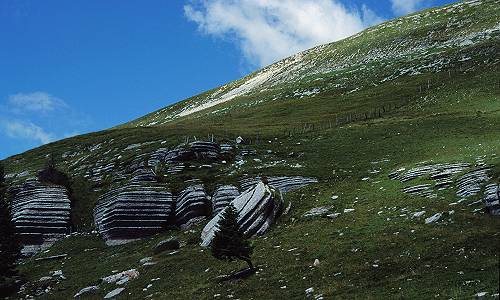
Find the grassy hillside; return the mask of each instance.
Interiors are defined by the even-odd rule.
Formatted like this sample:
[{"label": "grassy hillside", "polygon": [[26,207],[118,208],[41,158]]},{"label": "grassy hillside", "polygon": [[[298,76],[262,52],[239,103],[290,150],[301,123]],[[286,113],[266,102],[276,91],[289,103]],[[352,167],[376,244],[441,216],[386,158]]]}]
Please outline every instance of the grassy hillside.
[{"label": "grassy hillside", "polygon": [[[285,195],[293,208],[264,237],[254,238],[255,262],[262,270],[245,281],[217,284],[212,278],[243,266],[218,261],[197,244],[201,226],[186,232],[171,231],[123,246],[106,247],[99,237],[91,233],[91,208],[82,196],[78,211],[81,235],[74,235],[58,242],[49,251],[27,260],[19,267],[31,282],[27,292],[33,295],[41,277],[60,269],[67,276],[39,299],[69,299],[82,288],[91,285],[116,270],[138,269],[140,276],[128,284],[120,299],[302,299],[310,286],[326,299],[427,299],[431,298],[456,299],[472,298],[478,292],[498,293],[499,277],[500,219],[483,212],[480,193],[457,205],[456,187],[438,191],[435,198],[412,196],[401,191],[404,184],[388,178],[388,174],[399,168],[410,168],[423,164],[465,162],[475,165],[482,161],[491,166],[492,182],[500,182],[500,55],[500,0],[466,2],[421,12],[376,26],[348,39],[315,48],[282,61],[241,79],[112,129],[55,142],[4,160],[11,182],[23,181],[43,166],[47,154],[53,154],[61,168],[75,177],[88,175],[94,190],[89,201],[110,187],[117,173],[136,159],[161,147],[174,147],[188,138],[230,140],[240,135],[250,142],[246,147],[257,150],[257,161],[250,159],[239,170],[228,166],[217,169],[218,175],[194,173],[189,176],[204,176],[205,180],[228,181],[244,174],[314,176],[320,183]],[[170,236],[178,237],[184,244],[178,253],[153,255],[152,248],[157,241]],[[303,218],[308,209],[333,204],[332,212],[342,213],[336,218]],[[69,255],[61,261],[35,261],[39,257],[64,253]],[[98,299],[117,286],[105,285],[91,297]],[[425,224],[424,219],[439,212],[444,214],[439,222]],[[138,263],[140,259],[151,255],[157,264],[146,267]],[[89,174],[89,170],[110,166],[101,174]],[[412,217],[417,211],[425,211],[424,217]],[[311,266],[319,258],[320,266]]]}]

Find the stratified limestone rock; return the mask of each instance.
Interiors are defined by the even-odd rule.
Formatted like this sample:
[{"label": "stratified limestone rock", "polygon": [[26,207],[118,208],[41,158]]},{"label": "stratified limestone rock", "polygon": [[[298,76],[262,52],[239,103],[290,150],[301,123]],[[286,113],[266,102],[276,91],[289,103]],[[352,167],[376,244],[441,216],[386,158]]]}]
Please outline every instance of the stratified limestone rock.
[{"label": "stratified limestone rock", "polygon": [[182,229],[186,229],[210,215],[211,205],[207,195],[202,184],[196,184],[190,186],[185,189],[178,195],[176,204],[175,215],[175,223]]},{"label": "stratified limestone rock", "polygon": [[390,179],[399,180],[402,182],[406,182],[423,176],[430,176],[430,178],[435,180],[440,179],[447,178],[455,174],[461,173],[469,168],[471,164],[465,163],[451,163],[449,164],[441,164],[425,165],[413,168],[405,172],[400,172],[396,171],[388,175]]},{"label": "stratified limestone rock", "polygon": [[13,221],[22,243],[24,246],[23,253],[30,254],[50,246],[57,240],[69,233],[70,225],[70,202],[67,189],[61,186],[42,183],[36,180],[28,180],[23,184],[13,187],[8,191],[12,197],[12,209]]},{"label": "stratified limestone rock", "polygon": [[[289,177],[285,176],[272,176],[267,178],[267,184],[272,187],[284,193],[298,189],[313,183],[317,183],[319,181],[314,178],[303,177],[299,176],[293,176]],[[254,178],[247,178],[243,179],[240,183],[242,190],[245,190],[256,185],[261,181],[261,177],[256,177]]]},{"label": "stratified limestone rock", "polygon": [[457,196],[462,197],[467,197],[472,196],[478,194],[481,190],[481,188],[490,178],[488,174],[489,168],[487,167],[483,167],[466,173],[460,177],[457,183]]},{"label": "stratified limestone rock", "polygon": [[94,210],[95,223],[98,230],[105,240],[132,240],[156,233],[162,230],[167,224],[168,219],[171,215],[174,203],[174,196],[167,190],[165,186],[151,183],[142,183],[138,182],[127,184],[119,188],[110,191],[101,196],[97,205]]},{"label": "stratified limestone rock", "polygon": [[162,160],[171,163],[176,162],[180,162],[194,160],[215,160],[219,158],[221,150],[219,144],[212,142],[196,141],[186,145],[182,145],[174,149],[167,152],[164,156]]},{"label": "stratified limestone rock", "polygon": [[495,184],[490,184],[485,187],[484,200],[486,207],[489,211],[491,215],[499,216],[500,214],[500,184],[497,184],[493,183]]},{"label": "stratified limestone rock", "polygon": [[[247,190],[231,202],[238,212],[238,224],[246,236],[260,235],[266,232],[276,219],[282,213],[284,202],[281,193],[260,181],[256,186]],[[217,229],[217,225],[222,215],[225,210],[221,210],[204,228],[201,235],[202,242],[201,245],[206,247],[210,244]]]},{"label": "stratified limestone rock", "polygon": [[225,185],[217,187],[212,198],[213,208],[212,216],[217,214],[223,209],[232,201],[237,197],[241,194],[240,193],[236,186],[230,185]]}]

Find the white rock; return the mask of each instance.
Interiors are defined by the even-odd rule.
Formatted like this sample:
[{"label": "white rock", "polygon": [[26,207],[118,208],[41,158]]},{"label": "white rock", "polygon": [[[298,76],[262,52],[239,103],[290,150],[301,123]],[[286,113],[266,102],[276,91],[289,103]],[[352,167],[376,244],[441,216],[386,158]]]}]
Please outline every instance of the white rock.
[{"label": "white rock", "polygon": [[413,215],[413,217],[417,218],[415,217],[420,217],[425,214],[426,211],[418,211],[420,212],[415,212]]},{"label": "white rock", "polygon": [[105,295],[104,299],[107,299],[112,298],[120,294],[124,289],[125,288],[117,288],[111,291],[107,294]]},{"label": "white rock", "polygon": [[76,298],[83,294],[90,292],[93,292],[99,290],[99,287],[97,286],[88,286],[90,287],[86,287],[82,289],[77,293],[74,296],[74,298]]},{"label": "white rock", "polygon": [[344,209],[344,213],[347,213],[355,211],[355,209]]},{"label": "white rock", "polygon": [[315,259],[313,265],[314,267],[318,267],[320,264],[320,263],[319,259]]},{"label": "white rock", "polygon": [[437,221],[442,217],[442,213],[438,213],[434,214],[434,215],[430,217],[425,219],[425,224],[429,224]]},{"label": "white rock", "polygon": [[129,280],[137,278],[139,276],[139,272],[135,269],[131,269],[119,273],[102,278],[103,282],[112,284],[113,283],[119,284],[123,284],[129,281]]},{"label": "white rock", "polygon": [[312,296],[314,292],[314,288],[311,287],[305,290],[305,292],[307,297],[311,297]]}]

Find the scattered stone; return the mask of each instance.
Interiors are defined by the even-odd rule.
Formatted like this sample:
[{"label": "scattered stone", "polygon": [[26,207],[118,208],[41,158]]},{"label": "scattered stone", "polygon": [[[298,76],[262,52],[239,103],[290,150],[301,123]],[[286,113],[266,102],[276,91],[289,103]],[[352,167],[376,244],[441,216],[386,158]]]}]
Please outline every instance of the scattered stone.
[{"label": "scattered stone", "polygon": [[418,211],[420,212],[415,212],[413,215],[414,218],[416,218],[420,217],[424,215],[426,211]]},{"label": "scattered stone", "polygon": [[111,291],[107,294],[105,295],[104,299],[107,299],[112,298],[118,295],[126,289],[124,288],[117,288]]},{"label": "scattered stone", "polygon": [[153,252],[156,254],[169,250],[176,250],[180,248],[180,242],[176,239],[172,238],[171,238],[161,241],[154,247]]},{"label": "scattered stone", "polygon": [[425,219],[425,224],[429,224],[437,221],[441,218],[443,214],[441,213],[438,213],[434,214],[434,215],[430,217]]},{"label": "scattered stone", "polygon": [[480,298],[484,297],[489,293],[487,292],[480,292],[474,295],[476,298]]},{"label": "scattered stone", "polygon": [[62,255],[57,255],[44,257],[36,258],[35,261],[39,261],[52,260],[61,259],[66,257],[68,255],[66,254],[60,254]]},{"label": "scattered stone", "polygon": [[328,214],[327,217],[331,219],[334,219],[341,215],[341,213],[331,213],[333,214]]},{"label": "scattered stone", "polygon": [[331,197],[332,200],[336,200],[340,197],[338,195],[334,195],[332,196]]},{"label": "scattered stone", "polygon": [[355,211],[355,209],[344,209],[344,213],[349,213]]},{"label": "scattered stone", "polygon": [[315,259],[313,265],[314,267],[318,267],[320,264],[320,263],[319,259]]},{"label": "scattered stone", "polygon": [[304,212],[303,217],[315,217],[324,215],[328,213],[329,213],[330,210],[334,208],[334,206],[323,206],[321,207],[316,207],[311,209],[305,213]]},{"label": "scattered stone", "polygon": [[306,297],[312,297],[314,292],[314,288],[311,287],[305,290]]},{"label": "scattered stone", "polygon": [[111,284],[115,283],[121,285],[129,281],[129,280],[137,278],[139,276],[139,272],[135,269],[131,269],[119,273],[102,278],[103,282]]},{"label": "scattered stone", "polygon": [[99,291],[99,286],[90,286],[82,289],[74,295],[74,298],[76,298],[84,294],[97,291],[98,289]]}]

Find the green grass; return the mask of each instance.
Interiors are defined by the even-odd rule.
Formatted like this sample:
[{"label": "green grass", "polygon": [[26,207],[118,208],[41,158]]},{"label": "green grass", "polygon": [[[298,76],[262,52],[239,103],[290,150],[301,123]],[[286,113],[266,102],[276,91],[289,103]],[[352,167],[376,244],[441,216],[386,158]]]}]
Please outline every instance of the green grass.
[{"label": "green grass", "polygon": [[[242,263],[228,263],[216,260],[196,243],[202,226],[186,232],[170,231],[128,245],[108,247],[96,236],[73,236],[55,244],[46,255],[67,253],[69,257],[61,261],[43,261],[27,260],[19,268],[32,284],[51,271],[62,269],[67,278],[40,299],[69,299],[79,290],[118,270],[138,268],[140,276],[127,285],[120,299],[141,299],[152,294],[152,299],[213,299],[217,293],[224,300],[229,295],[242,299],[303,299],[307,288],[312,287],[328,299],[467,299],[479,292],[498,293],[499,219],[475,210],[483,205],[467,205],[479,199],[479,194],[456,206],[448,205],[457,200],[454,189],[439,191],[435,199],[407,195],[400,191],[406,185],[387,178],[389,173],[401,167],[410,168],[422,162],[435,163],[466,162],[474,164],[482,155],[491,167],[492,182],[500,181],[500,92],[498,63],[499,33],[475,45],[445,49],[431,48],[428,56],[411,51],[404,57],[359,63],[359,58],[375,49],[390,49],[393,44],[405,40],[410,49],[429,38],[429,30],[434,30],[433,42],[463,36],[478,29],[492,27],[497,23],[498,1],[483,1],[482,5],[471,7],[459,12],[423,12],[419,24],[407,18],[394,21],[399,27],[376,27],[359,36],[308,51],[304,59],[315,63],[303,71],[305,77],[300,82],[284,81],[276,86],[250,93],[206,110],[153,127],[140,127],[144,123],[168,117],[177,110],[212,93],[208,92],[116,128],[51,143],[5,160],[7,173],[29,170],[33,174],[45,164],[45,155],[52,152],[60,167],[76,179],[99,165],[115,162],[116,170],[123,169],[139,156],[163,147],[172,148],[189,138],[214,136],[217,141],[231,141],[241,134],[250,144],[243,147],[258,150],[238,171],[229,165],[216,165],[213,170],[201,169],[166,178],[171,189],[180,191],[186,179],[201,178],[210,191],[218,183],[234,183],[242,175],[296,175],[317,177],[320,183],[285,195],[292,208],[265,236],[253,239],[255,250],[254,261],[262,268],[256,275],[239,282],[215,283],[214,277],[244,267]],[[110,188],[114,173],[108,173],[100,184],[76,181],[73,188],[79,196],[73,203],[73,222],[78,231],[92,231],[92,211],[98,195]],[[158,241],[173,235],[185,244],[175,255],[160,254],[153,257],[157,264],[148,268],[139,266],[138,259],[153,255],[152,248]],[[402,68],[429,63],[438,58],[447,59],[451,62],[438,71],[424,69],[420,75],[405,75],[380,83],[384,78],[399,73]],[[337,213],[352,207],[355,211],[341,214],[337,219],[301,217],[308,209],[331,204]],[[352,65],[320,74],[310,72],[338,61],[353,53],[358,48],[360,55],[351,59]],[[337,124],[336,120],[349,115],[369,113],[382,108],[386,111],[379,117],[358,118],[347,124]],[[299,98],[291,96],[296,89],[310,89],[321,86],[322,92],[314,97]],[[424,218],[443,211],[446,215],[438,223],[424,224]],[[453,16],[467,25],[445,30]],[[104,286],[93,298],[100,299],[115,286]],[[134,149],[125,150],[130,144],[154,142]],[[425,217],[411,218],[413,212],[426,210]],[[243,83],[243,79],[221,88],[227,90]],[[143,291],[153,278],[159,278],[148,291]],[[311,267],[316,258],[322,263],[317,267]],[[380,174],[370,174],[372,169],[380,169]],[[334,194],[340,197],[334,201],[329,198]],[[262,165],[282,161],[266,168]],[[430,182],[424,178],[413,183]],[[469,55],[471,60],[459,61]],[[300,163],[301,168],[289,167]],[[358,87],[359,91],[346,93]]]}]

